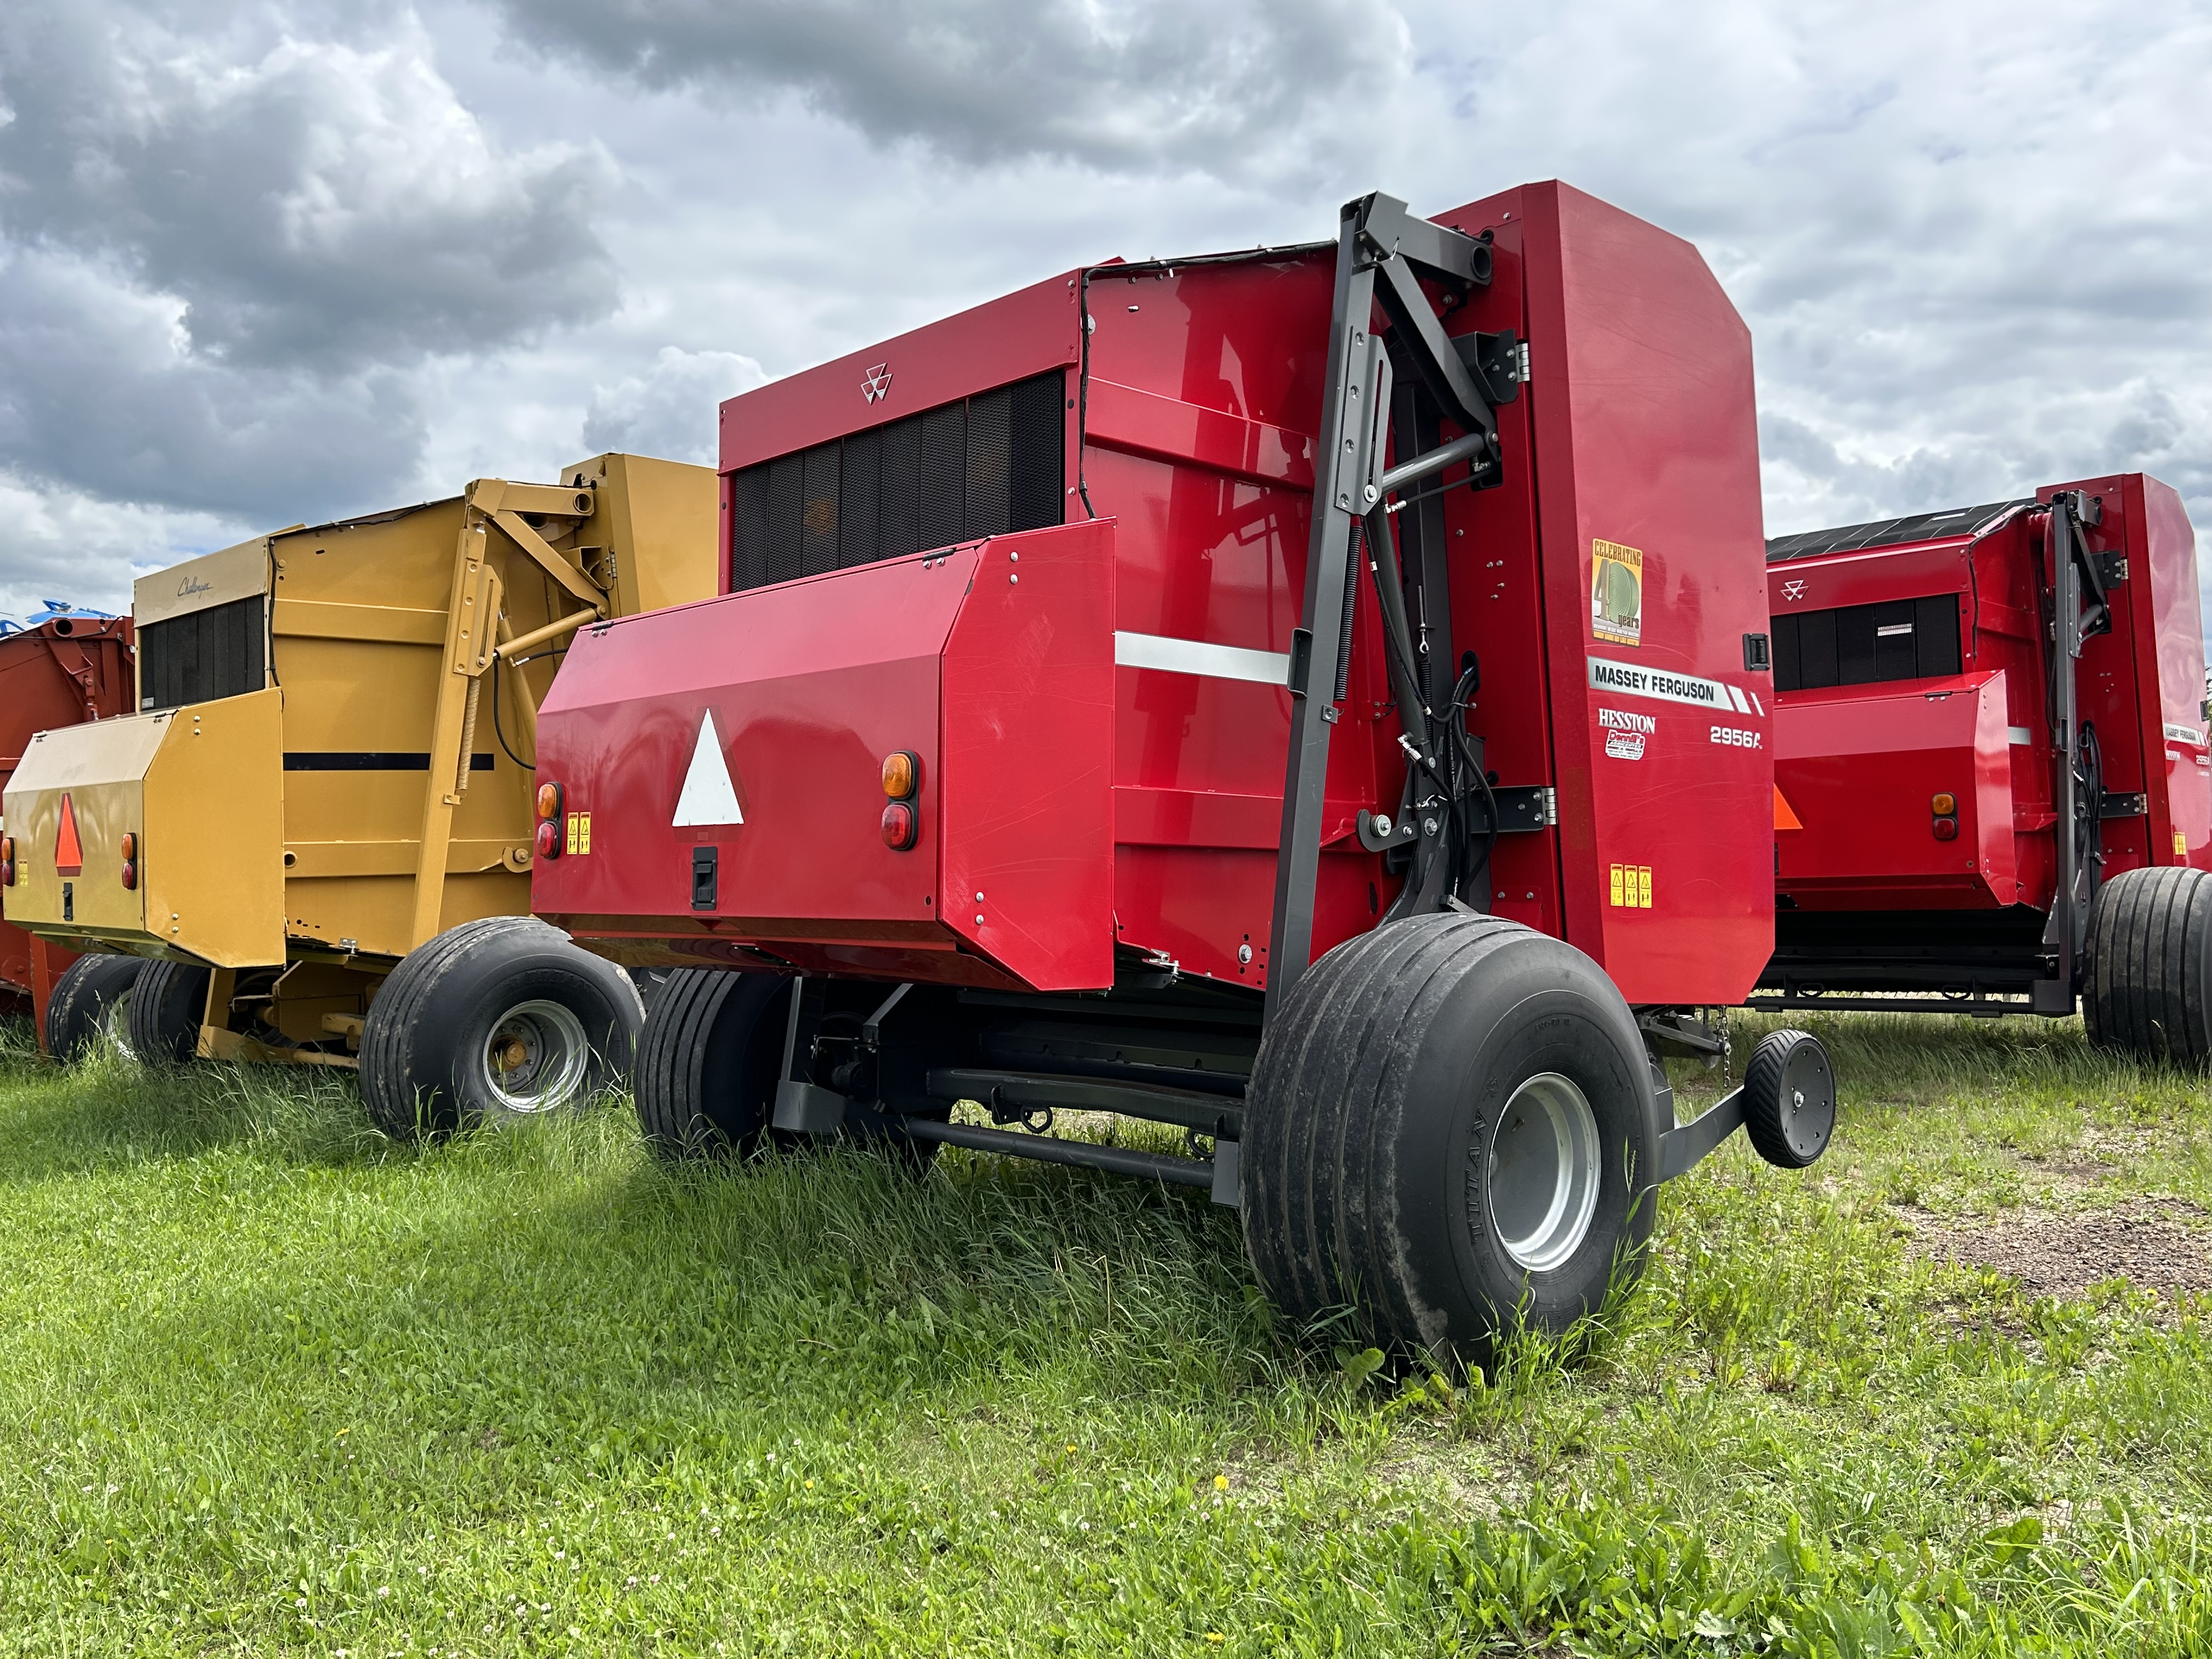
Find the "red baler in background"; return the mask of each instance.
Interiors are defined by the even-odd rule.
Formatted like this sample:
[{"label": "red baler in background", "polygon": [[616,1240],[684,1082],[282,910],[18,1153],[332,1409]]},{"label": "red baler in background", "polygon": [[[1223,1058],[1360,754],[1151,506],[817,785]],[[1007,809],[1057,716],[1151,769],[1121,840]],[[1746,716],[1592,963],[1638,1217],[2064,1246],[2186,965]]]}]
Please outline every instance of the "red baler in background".
[{"label": "red baler in background", "polygon": [[2158,480],[2133,473],[2047,488],[2027,500],[1776,538],[1768,545],[1776,668],[1777,951],[1752,1006],[2071,1014],[2080,995],[2094,1037],[2147,1054],[2203,1063],[2212,1044],[2212,756],[2207,753],[2204,662],[2193,533],[2178,495]]},{"label": "red baler in background", "polygon": [[[129,618],[60,611],[0,633],[0,787],[6,785],[33,733],[129,712],[135,707],[132,625]],[[76,954],[36,940],[27,933],[0,920],[0,1006],[31,1009],[42,1043],[48,996]],[[12,861],[13,849],[0,823],[0,862]],[[0,881],[0,895],[10,882]]]},{"label": "red baler in background", "polygon": [[[1205,1187],[1242,1209],[1261,1283],[1294,1316],[1358,1300],[1388,1336],[1434,1348],[1476,1344],[1521,1314],[1552,1329],[1595,1306],[1652,1223],[1650,1190],[1745,1122],[1765,1156],[1796,1167],[1819,1155],[1833,1117],[1826,1058],[1802,1033],[1771,1037],[1723,1106],[1678,1129],[1657,1053],[1717,1053],[1696,1007],[1741,1002],[1771,953],[1770,690],[1753,383],[1747,331],[1692,246],[1565,186],[1547,183],[1423,220],[1381,195],[1348,204],[1335,242],[1076,270],[728,402],[722,410],[726,595],[581,631],[540,715],[535,910],[621,963],[675,968],[641,1040],[637,1102],[647,1133],[670,1153],[840,1133],[887,1139],[917,1157],[945,1142]],[[1193,1156],[1046,1133],[1061,1110],[1105,1111],[1181,1128]],[[950,1119],[959,1101],[980,1103],[999,1127]]]}]

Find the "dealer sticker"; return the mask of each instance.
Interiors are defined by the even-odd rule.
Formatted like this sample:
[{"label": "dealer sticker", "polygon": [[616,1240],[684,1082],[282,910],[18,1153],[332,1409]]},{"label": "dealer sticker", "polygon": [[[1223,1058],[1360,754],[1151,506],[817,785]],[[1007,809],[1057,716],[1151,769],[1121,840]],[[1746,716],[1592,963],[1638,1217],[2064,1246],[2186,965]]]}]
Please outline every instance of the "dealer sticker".
[{"label": "dealer sticker", "polygon": [[1599,640],[1632,646],[1640,645],[1643,603],[1642,555],[1641,550],[1601,539],[1593,539],[1592,626],[1594,635]]},{"label": "dealer sticker", "polygon": [[1649,737],[1656,730],[1654,716],[1601,707],[1597,711],[1599,725],[1606,731],[1605,751],[1608,757],[1638,762],[1644,757]]}]

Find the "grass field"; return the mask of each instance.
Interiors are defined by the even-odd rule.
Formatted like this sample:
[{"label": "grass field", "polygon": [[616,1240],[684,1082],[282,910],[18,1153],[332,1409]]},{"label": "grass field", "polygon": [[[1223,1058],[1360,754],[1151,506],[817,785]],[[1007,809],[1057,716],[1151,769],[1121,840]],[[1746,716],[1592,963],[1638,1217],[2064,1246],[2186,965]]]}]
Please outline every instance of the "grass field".
[{"label": "grass field", "polygon": [[1650,1273],[1575,1363],[1525,1346],[1485,1385],[1391,1375],[1274,1322],[1252,1288],[1235,1218],[1192,1194],[950,1152],[921,1181],[866,1156],[837,1154],[743,1171],[667,1172],[643,1152],[625,1107],[417,1152],[375,1135],[345,1079],[214,1066],[155,1079],[104,1059],[64,1073],[36,1063],[23,1022],[0,1025],[0,1652],[48,1654],[1566,1654],[2212,1652],[2212,1360],[2205,1326],[2212,1112],[2203,1084],[2094,1056],[2074,1026],[1842,1018],[1824,1024],[1845,1096],[1837,1146],[1808,1177],[1768,1170],[1738,1142],[1666,1193]]}]

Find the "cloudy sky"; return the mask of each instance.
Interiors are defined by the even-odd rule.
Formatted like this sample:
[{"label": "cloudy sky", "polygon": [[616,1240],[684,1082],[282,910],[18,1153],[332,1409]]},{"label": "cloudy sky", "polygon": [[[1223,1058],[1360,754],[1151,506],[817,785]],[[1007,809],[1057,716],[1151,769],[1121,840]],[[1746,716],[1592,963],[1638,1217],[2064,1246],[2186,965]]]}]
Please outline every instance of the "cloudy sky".
[{"label": "cloudy sky", "polygon": [[708,460],[718,398],[1079,262],[1324,237],[1343,198],[1379,186],[1434,211],[1525,179],[1559,176],[1696,240],[1750,322],[1758,349],[1770,532],[1996,498],[2063,477],[2137,467],[2166,477],[2212,526],[2212,0],[2058,6],[1974,1],[1501,4],[1442,0],[500,0],[417,8],[384,0],[9,0],[0,10],[0,613],[53,597],[124,609],[131,575],[260,530],[450,493],[471,475],[533,477],[608,447]]}]

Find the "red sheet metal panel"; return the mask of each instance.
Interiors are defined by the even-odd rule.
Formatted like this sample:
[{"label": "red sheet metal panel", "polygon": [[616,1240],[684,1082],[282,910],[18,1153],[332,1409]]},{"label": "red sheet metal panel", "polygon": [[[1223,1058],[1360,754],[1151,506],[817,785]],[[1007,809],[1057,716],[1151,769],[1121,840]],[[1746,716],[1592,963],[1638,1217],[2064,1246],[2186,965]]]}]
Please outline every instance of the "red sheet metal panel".
[{"label": "red sheet metal panel", "polygon": [[2103,502],[2106,521],[2091,532],[2092,544],[2118,551],[2128,561],[2129,576],[2114,594],[2115,632],[2084,650],[2084,693],[2094,692],[2099,708],[2084,697],[2084,711],[2098,720],[2109,789],[2142,792],[2147,810],[2141,819],[2106,824],[2107,875],[2140,863],[2212,867],[2212,756],[2208,756],[2204,711],[2204,657],[2193,532],[2177,492],[2154,477],[2131,474],[2053,488],[2081,488]]},{"label": "red sheet metal panel", "polygon": [[[1502,787],[1559,790],[1559,827],[1501,836],[1491,857],[1494,908],[1589,950],[1635,1001],[1733,1002],[1747,989],[1771,947],[1768,828],[1771,787],[1765,681],[1744,672],[1741,635],[1765,627],[1749,349],[1742,325],[1692,248],[1566,187],[1546,184],[1436,216],[1496,240],[1496,278],[1446,309],[1447,334],[1509,329],[1534,342],[1534,383],[1499,411],[1505,474],[1498,487],[1443,496],[1454,650],[1480,656],[1483,684],[1473,723]],[[1109,922],[1085,952],[1119,945],[1174,957],[1187,972],[1264,987],[1291,699],[1284,678],[1303,589],[1334,249],[1170,265],[1104,266],[1044,283],[726,404],[722,465],[726,472],[1071,362],[1067,512],[1114,518],[1111,586],[1092,637],[1111,642]],[[844,635],[826,594],[872,592],[872,567],[794,585],[813,595],[794,611],[706,606],[682,627],[629,621],[579,641],[543,718],[544,741],[602,798],[661,799],[689,730],[659,740],[613,711],[626,696],[654,705],[681,686],[686,719],[725,682],[758,700],[787,650],[753,643],[786,628],[854,675],[871,648],[902,661],[939,646],[884,631],[869,600],[868,646]],[[1350,686],[1331,744],[1313,945],[1317,953],[1376,924],[1399,880],[1353,834],[1360,809],[1397,811],[1404,769],[1371,586],[1356,592]],[[622,898],[589,894],[573,860],[541,870],[537,903],[614,952],[647,951],[658,929],[682,953],[735,959],[784,915],[782,960],[858,964],[853,933],[829,928],[830,901],[751,897],[712,927],[686,916],[679,870]],[[908,978],[1013,972],[1017,948],[987,902],[973,939],[912,937],[900,949],[950,952],[899,968]],[[1598,547],[1633,551],[1642,574],[1633,637],[1601,639],[1592,625]],[[977,726],[977,766],[991,744],[1031,793],[1055,787],[1056,771]],[[807,891],[795,848],[789,864],[730,866],[739,881]],[[1038,933],[1023,957],[1058,985],[1082,977]],[[1085,889],[1054,938],[1078,933],[1096,901]],[[945,896],[993,888],[946,866]],[[668,826],[637,821],[641,847],[670,844]],[[836,726],[826,679],[809,729]],[[890,742],[872,708],[863,744]],[[1607,722],[1625,709],[1640,746]],[[945,740],[972,730],[947,709]]]},{"label": "red sheet metal panel", "polygon": [[[2007,677],[2002,670],[1890,686],[1839,688],[1793,694],[1789,716],[1778,728],[1776,763],[1784,794],[1803,827],[1777,835],[1779,882],[1803,909],[1987,908],[2017,902]],[[1956,837],[1939,836],[1934,805],[1939,793],[1955,800]]]},{"label": "red sheet metal panel", "polygon": [[[131,623],[125,618],[62,617],[0,639],[0,788],[5,787],[33,733],[130,711],[135,705]],[[31,935],[0,920],[0,998],[34,998],[43,1029],[43,997],[33,997],[38,987]],[[56,951],[56,975],[74,957]],[[4,915],[6,891],[0,890],[0,915]]]},{"label": "red sheet metal panel", "polygon": [[726,475],[763,459],[786,454],[872,424],[928,410],[1079,359],[1081,335],[1079,274],[1066,273],[727,400],[720,412],[720,471]]},{"label": "red sheet metal panel", "polygon": [[[1560,875],[1565,936],[1605,966],[1630,1001],[1733,1003],[1750,988],[1772,947],[1772,893],[1743,875],[1769,859],[1772,778],[1768,678],[1745,670],[1744,635],[1766,631],[1763,526],[1749,333],[1693,246],[1571,187],[1551,182],[1517,191],[1528,265],[1530,407],[1542,556],[1542,610],[1559,804]],[[1645,738],[1643,746],[1614,743],[1615,734]]]},{"label": "red sheet metal panel", "polygon": [[[1111,982],[1111,522],[1101,521],[1016,535],[712,600],[586,629],[572,648],[541,714],[538,778],[563,784],[567,811],[591,816],[590,851],[538,862],[533,908],[624,961],[786,962],[808,969],[1054,989],[1097,988]],[[881,838],[883,757],[902,749],[920,757],[919,842],[898,852]],[[688,779],[701,770],[710,784],[725,775],[736,804],[725,822],[678,823]],[[694,848],[716,850],[716,902],[692,909]]]}]

